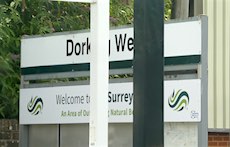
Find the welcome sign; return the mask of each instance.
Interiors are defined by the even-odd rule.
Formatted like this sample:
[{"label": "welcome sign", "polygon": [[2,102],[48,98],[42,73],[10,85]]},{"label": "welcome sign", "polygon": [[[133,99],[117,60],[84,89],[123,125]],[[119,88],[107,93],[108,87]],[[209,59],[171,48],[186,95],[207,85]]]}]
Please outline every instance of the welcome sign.
[{"label": "welcome sign", "polygon": [[[89,85],[83,85],[79,86],[50,87],[41,88],[20,89],[20,124],[50,124],[81,123],[89,123],[89,118],[90,112],[89,106],[90,100],[89,89]],[[201,121],[201,105],[200,101],[201,97],[201,91],[200,82],[199,78],[194,80],[185,80],[169,81],[165,81],[164,96],[164,122],[197,122]],[[108,111],[109,123],[129,123],[133,122],[133,104],[134,100],[133,89],[133,83],[129,82],[130,83],[114,83],[109,85],[108,100],[109,109]]]}]

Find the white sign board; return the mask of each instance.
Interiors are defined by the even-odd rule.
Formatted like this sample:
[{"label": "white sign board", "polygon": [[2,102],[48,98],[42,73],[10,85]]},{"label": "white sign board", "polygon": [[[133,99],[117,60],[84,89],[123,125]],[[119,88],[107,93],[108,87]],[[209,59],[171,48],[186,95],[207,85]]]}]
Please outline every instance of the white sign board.
[{"label": "white sign board", "polygon": [[[90,35],[89,31],[84,33],[69,33],[61,34],[59,33],[51,35],[46,36],[23,38],[21,41],[21,66],[22,68],[42,66],[65,65],[74,64],[89,63],[90,47]],[[201,20],[196,20],[198,21],[181,22],[165,24],[164,45],[164,56],[167,57],[183,56],[192,55],[201,55]],[[110,37],[108,49],[109,49],[109,55],[110,61],[115,61],[132,60],[133,58],[134,43],[133,34],[133,28],[125,28],[110,30]]]},{"label": "white sign board", "polygon": [[192,80],[185,80],[167,81],[163,84],[165,84],[164,89],[164,118],[165,122],[197,122],[201,121],[201,80],[199,79],[196,79]]},{"label": "white sign board", "polygon": [[[90,114],[89,109],[90,98],[89,93],[89,85],[82,85],[80,86],[50,87],[42,88],[20,89],[20,124],[54,124],[77,123],[88,123]],[[166,81],[164,90],[164,122],[199,122],[201,119],[201,90],[200,83],[201,85],[199,78],[194,80],[188,80]],[[109,85],[108,100],[109,108],[108,112],[109,116],[109,123],[128,123],[133,122],[133,103],[134,99],[133,90],[133,83],[115,83]]]}]

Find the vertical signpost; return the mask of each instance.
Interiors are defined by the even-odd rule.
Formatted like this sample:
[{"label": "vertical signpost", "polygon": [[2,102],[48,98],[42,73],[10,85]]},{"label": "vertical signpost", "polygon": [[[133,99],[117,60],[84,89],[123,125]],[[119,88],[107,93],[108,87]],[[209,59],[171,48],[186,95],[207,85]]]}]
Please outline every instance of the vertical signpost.
[{"label": "vertical signpost", "polygon": [[164,34],[163,30],[164,26],[164,0],[135,0],[134,7],[134,37],[135,41],[134,60],[134,120],[133,133],[134,131],[133,143],[134,147],[154,147],[152,146],[160,147],[164,147],[164,137],[163,102],[163,71],[164,61],[163,46]]},{"label": "vertical signpost", "polygon": [[90,23],[91,37],[90,74],[90,93],[91,97],[90,102],[90,111],[89,138],[89,147],[108,147],[108,102],[107,98],[108,90],[109,59],[108,55],[109,55],[108,49],[109,31],[109,0],[57,0],[55,1],[75,2],[90,3],[90,18],[91,22]]},{"label": "vertical signpost", "polygon": [[91,20],[90,24],[91,36],[91,43],[90,78],[90,93],[91,97],[90,102],[90,126],[89,131],[90,129],[89,147],[108,147],[108,99],[107,101],[108,94],[109,62],[109,53],[108,49],[109,43],[108,45],[109,35],[109,0],[97,0],[97,3],[91,3]]}]

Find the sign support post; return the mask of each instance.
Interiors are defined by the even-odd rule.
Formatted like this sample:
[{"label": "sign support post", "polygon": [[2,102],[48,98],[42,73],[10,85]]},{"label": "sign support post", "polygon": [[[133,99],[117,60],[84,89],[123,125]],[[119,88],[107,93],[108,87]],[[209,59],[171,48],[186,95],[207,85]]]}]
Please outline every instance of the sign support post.
[{"label": "sign support post", "polygon": [[134,134],[133,139],[133,143],[134,147],[148,147],[152,146],[163,147],[164,145],[164,132],[163,101],[163,82],[164,74],[163,70],[164,64],[164,51],[163,47],[164,39],[164,0],[135,0],[134,7],[134,39],[135,41],[134,60],[134,121],[133,130]]},{"label": "sign support post", "polygon": [[108,49],[109,31],[109,0],[54,0],[56,1],[75,2],[90,3],[90,23],[91,37],[90,72],[90,94],[91,98],[90,103],[90,113],[89,134],[89,147],[108,147],[108,102],[107,97],[108,93],[109,63],[109,53]]},{"label": "sign support post", "polygon": [[107,97],[108,97],[109,62],[108,39],[109,41],[109,0],[97,0],[97,3],[91,3],[91,20],[90,24],[91,36],[91,44],[90,67],[90,93],[91,97],[90,102],[90,123],[89,128],[90,132],[89,145],[91,147],[108,147],[108,101]]}]

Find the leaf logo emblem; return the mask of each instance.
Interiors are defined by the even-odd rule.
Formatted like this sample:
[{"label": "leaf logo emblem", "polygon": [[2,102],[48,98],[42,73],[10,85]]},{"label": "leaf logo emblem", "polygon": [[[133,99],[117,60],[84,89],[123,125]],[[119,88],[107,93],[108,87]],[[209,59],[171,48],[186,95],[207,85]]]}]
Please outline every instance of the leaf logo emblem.
[{"label": "leaf logo emblem", "polygon": [[35,97],[33,99],[33,96],[27,105],[27,108],[29,112],[33,115],[37,115],[42,111],[43,107],[43,102],[42,98],[41,98],[37,96]]},{"label": "leaf logo emblem", "polygon": [[169,97],[168,102],[169,106],[173,109],[178,112],[181,111],[188,106],[189,102],[189,96],[187,92],[186,91],[182,91],[181,89],[177,91],[173,90],[173,92],[171,96]]}]

